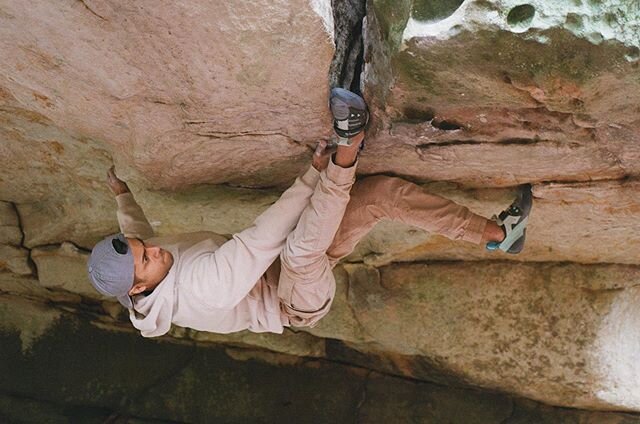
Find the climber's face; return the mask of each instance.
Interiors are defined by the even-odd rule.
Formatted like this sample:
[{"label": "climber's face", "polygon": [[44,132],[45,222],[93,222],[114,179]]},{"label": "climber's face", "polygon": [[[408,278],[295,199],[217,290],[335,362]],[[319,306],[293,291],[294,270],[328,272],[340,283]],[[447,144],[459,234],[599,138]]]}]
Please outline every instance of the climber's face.
[{"label": "climber's face", "polygon": [[131,247],[134,260],[134,283],[129,293],[131,295],[139,294],[143,292],[152,290],[165,278],[174,262],[173,255],[168,251],[152,244],[146,243],[139,239],[133,238],[128,238],[129,246]]}]

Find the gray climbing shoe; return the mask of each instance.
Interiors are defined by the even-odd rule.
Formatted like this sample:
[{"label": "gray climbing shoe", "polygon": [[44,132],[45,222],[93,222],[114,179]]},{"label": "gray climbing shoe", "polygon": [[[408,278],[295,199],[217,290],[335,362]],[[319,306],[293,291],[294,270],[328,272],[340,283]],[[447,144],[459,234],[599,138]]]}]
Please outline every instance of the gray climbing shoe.
[{"label": "gray climbing shoe", "polygon": [[526,228],[528,223],[528,219],[532,206],[533,200],[530,183],[519,187],[517,197],[511,205],[497,216],[492,218],[503,230],[505,234],[505,239],[501,242],[490,242],[485,246],[489,250],[501,250],[508,253],[516,254],[521,252],[524,247],[526,235]]},{"label": "gray climbing shoe", "polygon": [[329,105],[334,121],[334,130],[338,136],[337,145],[351,145],[349,138],[354,136],[363,131],[369,120],[369,115],[366,104],[363,98],[353,92],[340,88],[331,89]]}]

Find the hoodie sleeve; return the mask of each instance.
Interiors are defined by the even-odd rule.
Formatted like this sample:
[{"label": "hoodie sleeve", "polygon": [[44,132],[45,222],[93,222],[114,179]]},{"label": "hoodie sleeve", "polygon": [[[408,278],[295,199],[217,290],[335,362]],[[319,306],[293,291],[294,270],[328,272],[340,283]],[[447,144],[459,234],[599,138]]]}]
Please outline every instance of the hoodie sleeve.
[{"label": "hoodie sleeve", "polygon": [[154,231],[146,218],[142,209],[135,200],[132,193],[128,192],[116,196],[116,201],[118,206],[117,217],[121,231],[126,237],[137,238],[144,240],[154,236]]},{"label": "hoodie sleeve", "polygon": [[319,178],[319,172],[311,166],[304,175],[297,178],[293,185],[283,193],[281,197],[255,220],[252,226],[235,235],[218,249],[200,256],[190,263],[189,270],[192,289],[206,305],[216,308],[233,308],[250,292],[260,277],[281,253],[288,236],[293,230],[307,205]]}]

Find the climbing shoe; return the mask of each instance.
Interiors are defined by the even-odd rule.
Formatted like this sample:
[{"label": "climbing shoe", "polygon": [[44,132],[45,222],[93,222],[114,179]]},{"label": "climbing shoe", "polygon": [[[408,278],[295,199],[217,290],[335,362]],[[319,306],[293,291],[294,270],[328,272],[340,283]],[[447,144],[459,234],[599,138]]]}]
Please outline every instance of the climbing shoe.
[{"label": "climbing shoe", "polygon": [[491,217],[503,230],[505,234],[505,238],[500,242],[491,242],[487,243],[486,248],[492,251],[498,249],[508,253],[516,254],[521,252],[524,246],[526,235],[526,228],[528,223],[528,219],[532,206],[532,202],[533,198],[530,184],[519,186],[517,197],[511,205],[497,216]]},{"label": "climbing shoe", "polygon": [[330,95],[329,106],[333,116],[334,130],[338,137],[337,144],[347,146],[351,145],[349,138],[354,136],[363,131],[369,120],[369,114],[364,99],[358,95],[350,91],[340,88],[332,88]]}]

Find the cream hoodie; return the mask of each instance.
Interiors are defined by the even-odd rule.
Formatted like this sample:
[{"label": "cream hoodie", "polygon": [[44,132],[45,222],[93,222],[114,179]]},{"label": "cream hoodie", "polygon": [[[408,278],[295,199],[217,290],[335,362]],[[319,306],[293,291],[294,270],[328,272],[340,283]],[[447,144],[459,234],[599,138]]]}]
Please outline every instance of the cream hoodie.
[{"label": "cream hoodie", "polygon": [[208,232],[201,232],[165,237],[156,237],[142,210],[130,192],[116,196],[118,207],[117,215],[121,231],[128,237],[137,237],[170,251],[174,259],[174,263],[168,274],[151,294],[134,296],[134,309],[129,311],[131,321],[144,337],[160,336],[168,332],[172,324],[204,331],[227,333],[248,329],[254,332],[267,332],[282,333],[283,327],[289,325],[288,319],[281,312],[277,289],[278,259],[287,237],[295,227],[310,198],[319,179],[319,172],[311,166],[280,198],[256,219],[252,226],[235,235],[229,240],[222,236]]}]

